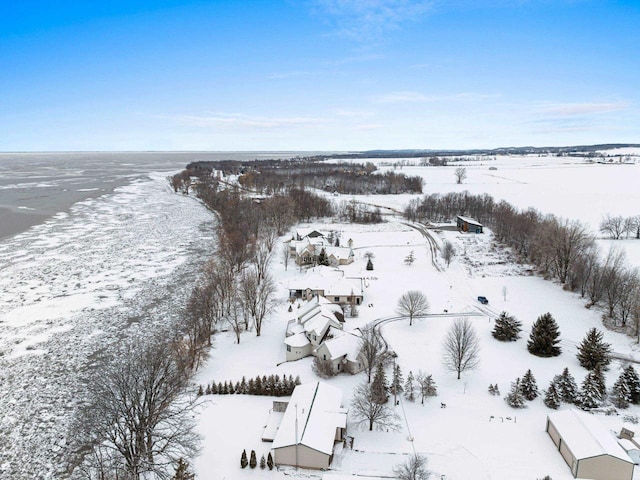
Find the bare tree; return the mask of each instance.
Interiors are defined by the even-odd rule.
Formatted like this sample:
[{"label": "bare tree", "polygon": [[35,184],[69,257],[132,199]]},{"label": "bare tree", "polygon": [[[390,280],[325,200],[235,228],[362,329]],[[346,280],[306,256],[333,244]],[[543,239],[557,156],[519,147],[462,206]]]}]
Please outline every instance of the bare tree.
[{"label": "bare tree", "polygon": [[399,299],[396,309],[397,313],[402,316],[409,317],[410,323],[410,327],[413,323],[413,317],[422,316],[429,312],[430,306],[428,299],[423,293],[417,290],[411,290],[402,295]]},{"label": "bare tree", "polygon": [[443,360],[443,364],[446,369],[453,372],[457,372],[457,379],[460,379],[461,373],[465,371],[474,369],[479,364],[479,339],[473,327],[468,319],[464,318],[457,318],[447,333],[443,345],[444,351]]},{"label": "bare tree", "polygon": [[386,357],[386,346],[380,335],[380,333],[376,331],[375,326],[370,324],[362,329],[360,355],[364,361],[364,365],[368,378],[367,382],[371,384],[371,377],[378,363],[383,362],[383,364]]},{"label": "bare tree", "polygon": [[467,177],[467,172],[466,168],[462,167],[458,167],[457,169],[456,167],[454,174],[456,181],[457,184],[462,184],[463,182]]},{"label": "bare tree", "polygon": [[432,474],[427,468],[427,458],[423,455],[415,454],[410,456],[408,460],[404,463],[394,467],[393,472],[396,478],[400,480],[428,480]]},{"label": "bare tree", "polygon": [[256,247],[254,251],[253,260],[253,264],[255,265],[257,276],[257,281],[261,282],[264,277],[272,257],[270,249],[265,241],[260,241],[256,243]]},{"label": "bare tree", "polygon": [[236,337],[237,344],[240,344],[241,335],[242,331],[246,328],[247,324],[247,320],[245,318],[245,312],[239,300],[237,300],[232,302],[229,312],[225,316],[225,320],[227,324],[231,327]]},{"label": "bare tree", "polygon": [[289,243],[283,243],[282,247],[281,252],[282,257],[285,268],[285,272],[288,269],[288,265],[290,257],[290,247]]},{"label": "bare tree", "polygon": [[625,219],[621,216],[617,216],[613,217],[607,213],[601,221],[599,227],[599,232],[608,234],[610,238],[615,240],[619,239],[622,235],[628,229],[628,224],[625,224]]},{"label": "bare tree", "polygon": [[447,267],[449,266],[452,259],[456,254],[456,250],[453,244],[449,241],[445,241],[443,245],[442,252],[442,256],[447,265]]},{"label": "bare tree", "polygon": [[132,343],[119,355],[117,361],[92,377],[87,384],[88,396],[86,403],[80,408],[74,422],[73,439],[93,453],[85,457],[84,462],[95,470],[103,471],[107,465],[125,474],[121,478],[139,479],[152,472],[160,478],[170,475],[170,469],[181,458],[191,458],[196,452],[199,438],[194,429],[195,425],[193,411],[196,397],[186,394],[190,379],[190,372],[179,358],[177,351],[172,344],[164,340],[154,340],[147,344],[142,344],[138,341]]},{"label": "bare tree", "polygon": [[251,315],[256,331],[256,335],[260,337],[264,319],[274,306],[273,297],[276,291],[275,284],[268,273],[263,273],[262,281],[259,281],[259,273],[255,270],[248,269],[248,271],[243,272],[240,282],[239,290],[241,295],[243,308],[245,312]]},{"label": "bare tree", "polygon": [[357,386],[351,401],[352,411],[359,424],[368,424],[369,430],[372,431],[374,426],[380,429],[386,428],[394,430],[399,430],[399,416],[393,412],[394,411],[384,404],[377,403],[370,384],[364,382]]},{"label": "bare tree", "polygon": [[405,257],[404,261],[405,265],[410,266],[414,263],[415,259],[415,255],[413,250]]}]

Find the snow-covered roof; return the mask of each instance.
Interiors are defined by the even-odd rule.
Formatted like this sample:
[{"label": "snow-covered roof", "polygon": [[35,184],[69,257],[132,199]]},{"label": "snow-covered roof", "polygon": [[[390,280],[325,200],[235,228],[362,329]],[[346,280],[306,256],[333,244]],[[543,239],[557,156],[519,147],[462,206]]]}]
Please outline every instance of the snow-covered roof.
[{"label": "snow-covered roof", "polygon": [[304,238],[309,236],[310,235],[322,236],[325,237],[323,233],[315,229],[311,228],[298,228],[296,231],[296,236],[297,234],[300,238]]},{"label": "snow-covered roof", "polygon": [[307,337],[304,333],[297,333],[286,338],[284,343],[292,347],[303,347],[310,344],[310,343]]},{"label": "snow-covered roof", "polygon": [[548,418],[566,443],[576,459],[582,459],[605,455],[609,455],[630,463],[633,462],[614,437],[597,419],[594,415],[589,414],[572,409],[549,413]]},{"label": "snow-covered roof", "polygon": [[344,274],[341,270],[323,266],[321,267],[316,267],[312,273],[308,273],[292,280],[289,285],[289,289],[303,290],[308,288],[312,290],[323,290],[336,281],[336,280]]},{"label": "snow-covered roof", "polygon": [[335,331],[335,336],[333,338],[325,340],[324,344],[327,349],[332,360],[343,357],[350,361],[354,362],[356,361],[361,348],[361,338],[359,329],[352,332],[347,332]]},{"label": "snow-covered roof", "polygon": [[342,391],[337,388],[323,382],[313,382],[296,387],[290,400],[279,428],[273,442],[273,449],[277,448],[300,444],[328,455],[332,455],[336,429],[346,424],[346,411],[342,407]]},{"label": "snow-covered roof", "polygon": [[476,220],[470,217],[460,216],[458,216],[456,217],[463,221],[469,223],[480,226],[484,226]]},{"label": "snow-covered roof", "polygon": [[348,247],[333,247],[329,246],[325,248],[325,253],[329,256],[333,255],[336,259],[347,258],[353,255],[353,250]]},{"label": "snow-covered roof", "polygon": [[628,452],[632,450],[640,450],[639,447],[629,440],[622,438],[624,439],[619,439],[617,440],[618,442],[625,451]]},{"label": "snow-covered roof", "polygon": [[262,441],[273,441],[281,423],[284,416],[284,412],[271,411],[267,420],[267,424],[265,426],[262,437]]},{"label": "snow-covered roof", "polygon": [[360,295],[362,294],[361,289],[345,278],[341,278],[336,280],[331,284],[325,288],[325,296],[339,296]]},{"label": "snow-covered roof", "polygon": [[328,315],[324,313],[315,316],[305,323],[304,324],[304,328],[307,333],[314,333],[317,337],[321,337],[327,330],[331,326],[341,329],[342,327],[339,321],[331,314]]}]

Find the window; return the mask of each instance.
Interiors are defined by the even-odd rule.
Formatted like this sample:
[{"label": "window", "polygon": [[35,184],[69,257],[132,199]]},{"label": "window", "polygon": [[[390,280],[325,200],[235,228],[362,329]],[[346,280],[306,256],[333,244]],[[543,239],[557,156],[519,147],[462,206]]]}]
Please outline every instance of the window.
[{"label": "window", "polygon": [[340,301],[340,297],[339,296],[335,296],[334,299],[335,302],[339,302]]},{"label": "window", "polygon": [[341,368],[341,364],[339,362],[338,364],[338,370],[342,369]]},{"label": "window", "polygon": [[326,355],[327,354],[323,355],[323,360],[326,360]]},{"label": "window", "polygon": [[291,352],[291,346],[289,345],[287,345],[287,351],[290,352]]}]

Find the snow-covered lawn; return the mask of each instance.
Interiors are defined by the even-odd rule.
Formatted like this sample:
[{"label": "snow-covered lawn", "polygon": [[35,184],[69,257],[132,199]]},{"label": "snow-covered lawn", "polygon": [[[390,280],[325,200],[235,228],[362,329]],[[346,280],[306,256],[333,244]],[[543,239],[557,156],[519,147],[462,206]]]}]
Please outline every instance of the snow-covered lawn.
[{"label": "snow-covered lawn", "polygon": [[[439,258],[440,272],[432,265],[427,243],[419,232],[397,221],[375,226],[314,224],[314,229],[341,231],[341,244],[352,238],[356,256],[354,264],[343,267],[346,277],[365,277],[364,303],[357,319],[347,318],[345,330],[394,313],[398,297],[411,288],[421,290],[429,297],[432,313],[478,313],[470,318],[481,340],[481,363],[475,371],[465,373],[460,381],[442,366],[442,340],[455,317],[431,317],[416,321],[411,327],[406,319],[386,324],[381,330],[395,352],[404,375],[420,370],[433,374],[440,395],[422,405],[404,400],[396,408],[402,424],[401,432],[367,431],[350,422],[348,434],[354,436],[354,450],[337,448],[331,472],[349,475],[390,476],[394,466],[404,461],[413,449],[428,456],[430,469],[449,479],[534,479],[549,475],[555,480],[569,480],[573,477],[545,431],[547,410],[540,397],[521,410],[511,409],[503,399],[513,380],[531,368],[542,391],[553,377],[567,366],[580,384],[587,372],[576,362],[576,348],[590,327],[602,328],[599,311],[587,309],[579,296],[563,291],[558,285],[527,274],[527,265],[512,265],[508,252],[492,249],[489,235],[472,235],[443,230],[437,233],[439,243],[445,238],[455,243],[461,253],[447,269]],[[241,470],[239,464],[242,449],[255,449],[258,456],[268,453],[271,444],[261,442],[261,435],[274,397],[205,396],[198,428],[204,437],[203,452],[194,463],[201,479],[284,477],[321,478],[322,472],[285,469],[279,471]],[[252,332],[244,333],[238,346],[232,334],[218,334],[210,360],[199,376],[201,382],[239,380],[243,375],[298,374],[303,382],[318,380],[311,370],[311,358],[278,365],[285,357],[283,341],[287,317],[286,306],[288,281],[305,274],[290,265],[287,272],[277,254],[271,267],[280,284],[282,306],[271,317],[260,338]],[[530,355],[525,348],[529,329],[538,316],[550,311],[560,326],[563,353],[557,358],[540,358]],[[505,309],[523,322],[523,338],[513,343],[501,343],[491,337],[492,316]],[[363,375],[339,375],[328,381],[344,390],[344,402],[347,407],[354,387],[367,378]],[[631,338],[606,330],[605,337],[616,352],[631,354],[637,349]],[[599,417],[610,430],[619,431],[623,423],[622,416]],[[620,362],[614,362],[606,376],[609,388],[620,373]],[[375,271],[366,271],[364,253],[373,252]],[[492,397],[486,389],[497,382],[502,395]],[[403,260],[413,250],[417,258],[410,267]],[[484,294],[491,302],[483,308],[475,298]],[[640,414],[640,408],[632,407],[629,412]]]}]

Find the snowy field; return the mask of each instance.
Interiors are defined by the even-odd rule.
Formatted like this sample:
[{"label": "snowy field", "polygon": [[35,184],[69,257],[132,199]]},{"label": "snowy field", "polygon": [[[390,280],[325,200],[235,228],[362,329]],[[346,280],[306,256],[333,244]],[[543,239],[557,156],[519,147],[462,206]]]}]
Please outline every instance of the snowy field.
[{"label": "snowy field", "polygon": [[[586,373],[575,358],[576,348],[590,327],[602,328],[599,311],[584,309],[584,301],[555,284],[527,274],[527,265],[512,265],[509,253],[490,247],[490,235],[473,235],[447,231],[437,233],[439,241],[447,238],[466,254],[455,258],[450,267],[439,271],[433,267],[425,239],[416,231],[396,221],[376,226],[313,224],[314,229],[340,231],[342,242],[353,238],[356,262],[343,268],[347,277],[365,277],[364,304],[357,319],[347,318],[346,330],[393,313],[399,296],[410,289],[421,289],[429,298],[432,312],[476,313],[471,319],[481,339],[481,364],[459,380],[441,365],[443,338],[453,317],[426,318],[409,327],[408,319],[387,324],[381,330],[395,352],[405,377],[411,371],[423,370],[434,375],[440,394],[423,405],[403,400],[396,410],[403,422],[400,432],[370,432],[350,422],[348,434],[355,437],[354,450],[337,449],[331,473],[389,478],[394,466],[404,461],[413,448],[428,456],[430,469],[448,480],[490,479],[505,480],[536,479],[548,474],[555,480],[570,480],[573,476],[545,432],[546,416],[550,411],[538,398],[521,411],[510,408],[503,399],[511,382],[531,368],[542,391],[553,377],[567,366],[580,384]],[[273,398],[217,395],[204,397],[199,427],[204,439],[202,455],[194,461],[199,478],[207,480],[241,478],[321,478],[324,473],[283,467],[280,471],[240,470],[239,461],[242,449],[255,449],[258,456],[267,455],[271,445],[260,440]],[[218,335],[208,365],[198,374],[201,384],[273,374],[300,375],[302,382],[318,380],[311,370],[311,358],[285,364],[284,338],[287,315],[285,310],[288,280],[304,274],[290,266],[286,272],[280,258],[273,259],[272,270],[279,280],[282,307],[272,315],[259,338],[249,331],[237,345],[233,334]],[[530,327],[539,315],[550,311],[560,326],[563,353],[559,357],[543,359],[530,355],[525,348]],[[513,343],[501,343],[491,337],[492,316],[505,309],[524,323],[523,338]],[[615,351],[640,357],[631,338],[608,331],[604,335]],[[367,378],[364,373],[355,376],[340,375],[328,381],[344,390],[344,402],[347,407],[354,387]],[[600,418],[610,430],[620,432],[622,416]],[[622,364],[614,362],[606,376],[609,388],[618,376]],[[375,271],[366,271],[364,252],[374,252]],[[498,383],[502,393],[498,398],[487,393],[488,385]],[[417,259],[411,267],[404,264],[403,260],[413,250]],[[478,294],[489,297],[488,309],[475,301]],[[638,406],[628,410],[640,415]],[[440,408],[440,401],[448,404],[446,409]],[[501,292],[507,287],[506,300]]]},{"label": "snowy field", "polygon": [[43,479],[64,477],[62,459],[69,419],[73,413],[75,400],[83,388],[82,379],[125,336],[142,335],[177,315],[191,286],[200,261],[214,246],[212,214],[192,198],[172,194],[165,182],[166,173],[155,173],[106,195],[75,204],[68,213],[59,213],[45,223],[3,241],[0,245],[0,424],[0,479]]}]

